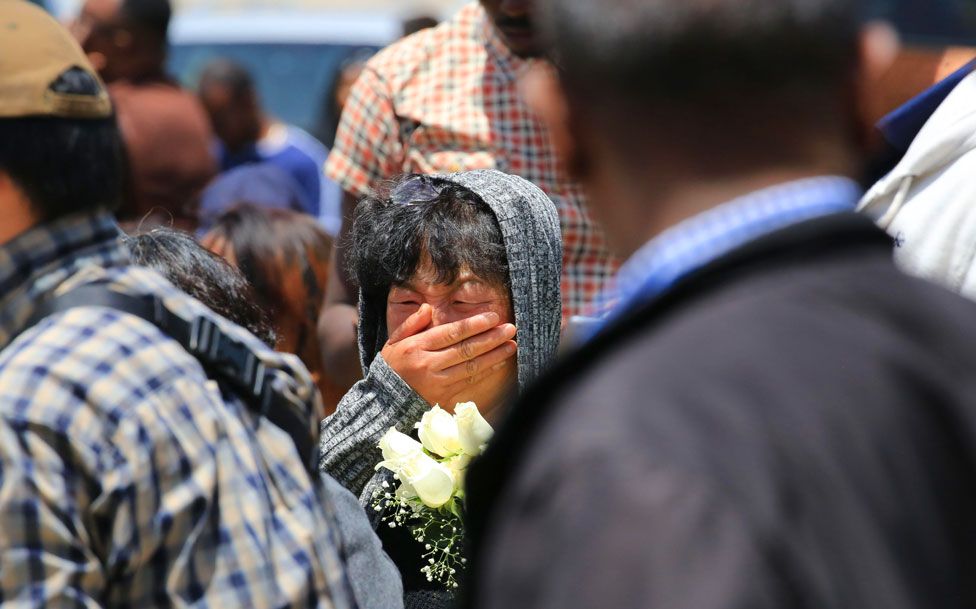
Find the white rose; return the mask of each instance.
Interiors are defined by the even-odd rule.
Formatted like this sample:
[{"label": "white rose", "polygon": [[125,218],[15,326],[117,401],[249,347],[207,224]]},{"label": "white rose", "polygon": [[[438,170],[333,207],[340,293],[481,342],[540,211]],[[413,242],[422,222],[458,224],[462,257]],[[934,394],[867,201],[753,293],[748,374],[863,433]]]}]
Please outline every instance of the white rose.
[{"label": "white rose", "polygon": [[376,469],[382,467],[399,474],[403,462],[408,461],[418,454],[422,454],[422,445],[412,438],[391,427],[381,439],[378,446],[381,449],[384,461],[379,464]]},{"label": "white rose", "polygon": [[483,452],[485,444],[489,441],[493,434],[493,428],[481,415],[476,405],[471,402],[456,405],[454,418],[455,418],[460,442],[464,455],[477,456]]},{"label": "white rose", "polygon": [[466,470],[472,459],[472,457],[466,454],[462,454],[454,457],[445,462],[445,464],[451,471],[455,479],[458,488],[463,490],[466,474]]},{"label": "white rose", "polygon": [[453,416],[435,405],[431,410],[425,413],[420,422],[416,426],[420,440],[427,450],[442,457],[448,457],[460,453],[462,448],[458,433],[458,427]]},{"label": "white rose", "polygon": [[421,453],[402,463],[400,474],[401,479],[409,488],[427,506],[433,508],[439,508],[449,501],[454,495],[456,488],[456,481],[449,468],[423,453]]},{"label": "white rose", "polygon": [[416,490],[407,482],[401,479],[399,486],[395,492],[395,496],[399,499],[408,500],[416,498],[418,497]]}]

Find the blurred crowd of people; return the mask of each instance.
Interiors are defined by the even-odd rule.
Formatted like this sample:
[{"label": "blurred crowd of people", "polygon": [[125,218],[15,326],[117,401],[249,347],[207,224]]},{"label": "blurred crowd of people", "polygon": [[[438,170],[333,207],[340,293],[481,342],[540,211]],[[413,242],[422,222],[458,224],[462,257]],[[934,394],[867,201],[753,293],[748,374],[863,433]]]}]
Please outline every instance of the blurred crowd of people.
[{"label": "blurred crowd of people", "polygon": [[[171,0],[88,0],[67,28],[27,0],[0,0],[0,445],[0,606],[440,608],[975,607],[976,407],[976,283],[975,48],[900,49],[896,33],[853,0],[472,0],[444,23],[421,17],[404,23],[404,37],[376,54],[356,52],[341,64],[327,99],[334,137],[326,143],[267,112],[247,65],[214,57],[188,91],[166,72]],[[390,523],[376,497],[420,497],[436,475],[448,476],[462,505],[464,570],[457,590],[430,576],[431,544]],[[393,474],[390,429],[412,436],[437,412],[468,402],[498,431],[477,458],[444,446],[460,469],[408,463],[409,481]]]}]

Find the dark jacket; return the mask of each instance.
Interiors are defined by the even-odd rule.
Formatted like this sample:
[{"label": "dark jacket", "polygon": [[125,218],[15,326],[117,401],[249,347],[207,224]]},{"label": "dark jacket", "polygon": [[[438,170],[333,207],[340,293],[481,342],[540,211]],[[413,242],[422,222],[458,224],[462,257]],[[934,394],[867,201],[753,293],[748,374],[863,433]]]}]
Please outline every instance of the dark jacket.
[{"label": "dark jacket", "polygon": [[467,606],[481,609],[674,608],[847,608],[972,607],[976,602],[976,306],[939,288],[899,273],[891,262],[891,242],[865,219],[843,214],[806,222],[753,242],[692,275],[654,301],[640,305],[524,393],[469,476],[468,513],[471,565]]}]

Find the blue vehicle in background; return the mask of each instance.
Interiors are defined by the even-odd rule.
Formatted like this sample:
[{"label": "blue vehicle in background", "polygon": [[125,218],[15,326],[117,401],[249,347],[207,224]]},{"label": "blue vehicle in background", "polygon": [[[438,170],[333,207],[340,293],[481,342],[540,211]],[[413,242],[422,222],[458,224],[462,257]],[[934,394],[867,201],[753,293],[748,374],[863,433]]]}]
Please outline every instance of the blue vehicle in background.
[{"label": "blue vehicle in background", "polygon": [[331,92],[341,66],[350,58],[369,54],[397,39],[401,31],[401,21],[388,16],[356,16],[319,12],[249,11],[233,15],[192,12],[176,15],[170,27],[170,71],[187,89],[195,89],[199,75],[207,63],[217,58],[232,59],[249,69],[253,75],[264,107],[277,118],[300,127],[330,146],[336,117],[332,116]]}]

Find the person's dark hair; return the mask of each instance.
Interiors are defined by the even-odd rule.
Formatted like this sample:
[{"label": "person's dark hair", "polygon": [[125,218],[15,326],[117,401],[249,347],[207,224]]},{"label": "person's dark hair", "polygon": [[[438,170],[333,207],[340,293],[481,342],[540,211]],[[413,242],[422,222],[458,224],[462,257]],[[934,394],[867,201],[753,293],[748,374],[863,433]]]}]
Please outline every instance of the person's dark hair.
[{"label": "person's dark hair", "polygon": [[351,270],[364,292],[373,298],[385,299],[391,286],[404,284],[415,275],[425,256],[429,258],[438,283],[452,284],[462,270],[467,269],[489,283],[510,289],[508,261],[502,233],[496,217],[486,203],[470,190],[443,180],[426,176],[412,175],[397,180],[384,192],[378,192],[362,200],[356,208],[352,233]]},{"label": "person's dark hair", "polygon": [[429,28],[436,27],[439,23],[437,18],[427,15],[422,15],[404,20],[402,26],[403,32],[403,36],[406,37]]},{"label": "person's dark hair", "polygon": [[[310,215],[289,210],[262,208],[245,202],[231,207],[216,217],[210,230],[204,238],[204,244],[222,242],[224,251],[218,252],[233,257],[242,273],[254,287],[259,304],[273,318],[300,304],[295,300],[307,301],[313,309],[308,313],[313,329],[324,297],[325,277],[331,253],[332,240]],[[300,284],[303,296],[299,298],[290,292],[296,288],[289,283]]]},{"label": "person's dark hair", "polygon": [[172,8],[169,0],[124,0],[120,8],[120,15],[127,23],[140,28],[158,37],[160,41],[165,42],[167,38],[168,29],[172,14]]},{"label": "person's dark hair", "polygon": [[212,251],[232,261],[254,287],[256,300],[272,321],[278,336],[277,350],[296,354],[315,377],[324,396],[337,402],[341,396],[333,386],[321,360],[321,352],[316,328],[325,299],[333,241],[312,216],[286,209],[268,209],[242,203],[229,209],[217,217],[212,228],[202,239],[202,243]]},{"label": "person's dark hair", "polygon": [[560,69],[565,86],[587,101],[608,99],[627,100],[636,108],[653,104],[686,105],[700,112],[702,107],[723,109],[787,94],[791,100],[804,100],[813,110],[823,94],[831,94],[849,81],[855,64],[861,0],[641,0],[539,0],[537,18],[545,45]]},{"label": "person's dark hair", "polygon": [[205,66],[199,78],[198,91],[202,93],[206,89],[215,85],[226,88],[231,94],[234,99],[240,99],[255,92],[255,87],[252,75],[244,66],[232,60],[224,58],[220,58],[212,61]]},{"label": "person's dark hair", "polygon": [[[102,209],[114,210],[120,205],[126,182],[126,167],[122,139],[114,117],[99,119],[73,119],[41,116],[0,119],[0,169],[23,191],[40,220],[49,221],[72,213]],[[80,69],[72,68],[60,76],[49,88],[56,93],[84,96],[96,96],[103,88],[91,75]]]},{"label": "person's dark hair", "polygon": [[189,234],[172,229],[158,228],[148,232],[127,238],[126,243],[132,259],[136,264],[154,269],[177,287],[227,319],[245,328],[269,346],[275,348],[276,336],[267,317],[256,303],[252,288],[242,274],[223,259],[204,248]]}]

